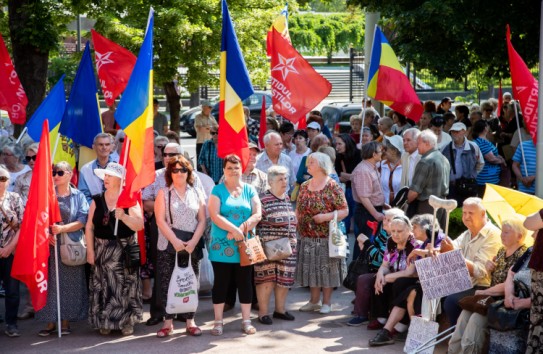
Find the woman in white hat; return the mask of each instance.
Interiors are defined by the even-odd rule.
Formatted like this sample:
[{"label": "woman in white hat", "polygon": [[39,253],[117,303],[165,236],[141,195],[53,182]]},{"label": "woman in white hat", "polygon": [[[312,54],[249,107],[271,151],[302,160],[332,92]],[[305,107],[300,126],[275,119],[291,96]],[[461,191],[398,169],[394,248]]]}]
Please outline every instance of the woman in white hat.
[{"label": "woman in white hat", "polygon": [[[93,327],[99,329],[102,335],[107,335],[113,330],[121,330],[123,335],[131,335],[133,331],[133,326],[142,319],[142,306],[141,283],[139,275],[139,268],[127,269],[124,262],[123,249],[127,244],[134,244],[136,240],[136,231],[143,229],[143,220],[139,204],[128,208],[117,208],[117,202],[119,198],[124,170],[123,166],[116,163],[110,162],[105,169],[94,169],[96,176],[104,180],[105,192],[94,196],[90,206],[88,220],[86,225],[87,261],[93,267],[89,287],[89,321]],[[117,232],[113,232],[118,221]]]}]

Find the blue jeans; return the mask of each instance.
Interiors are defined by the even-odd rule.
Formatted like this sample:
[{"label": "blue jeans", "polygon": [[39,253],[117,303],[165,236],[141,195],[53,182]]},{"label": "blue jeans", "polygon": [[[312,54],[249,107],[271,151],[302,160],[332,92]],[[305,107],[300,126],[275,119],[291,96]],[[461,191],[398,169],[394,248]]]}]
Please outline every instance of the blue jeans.
[{"label": "blue jeans", "polygon": [[463,297],[474,295],[476,290],[485,289],[487,287],[476,286],[471,289],[466,290],[462,292],[456,293],[445,297],[443,304],[443,308],[446,315],[449,320],[451,326],[456,325],[458,319],[463,309],[459,306],[459,302]]},{"label": "blue jeans", "polygon": [[0,258],[0,278],[3,282],[3,286],[5,290],[5,317],[6,325],[11,326],[16,326],[17,322],[17,317],[19,306],[19,281],[11,277],[11,271],[13,263],[14,256],[12,254],[7,258]]}]

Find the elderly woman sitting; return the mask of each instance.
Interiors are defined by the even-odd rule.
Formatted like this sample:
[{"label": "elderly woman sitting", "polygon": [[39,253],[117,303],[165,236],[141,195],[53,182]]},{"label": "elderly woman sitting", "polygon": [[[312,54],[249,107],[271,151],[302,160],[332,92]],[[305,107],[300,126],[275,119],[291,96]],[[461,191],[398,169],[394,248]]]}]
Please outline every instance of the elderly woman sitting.
[{"label": "elderly woman sitting", "polygon": [[284,238],[288,239],[293,252],[290,256],[283,259],[272,261],[265,261],[254,266],[256,290],[259,306],[259,322],[268,325],[272,324],[272,320],[268,314],[268,307],[271,293],[274,292],[275,304],[274,318],[291,321],[296,318],[286,311],[285,304],[289,289],[293,286],[296,266],[296,232],[297,220],[286,192],[288,188],[288,170],[281,166],[271,166],[268,171],[268,180],[271,188],[260,196],[262,207],[262,218],[258,226],[258,233],[264,243]]},{"label": "elderly woman sitting", "polygon": [[[527,249],[524,243],[527,231],[523,226],[521,221],[517,219],[511,219],[503,222],[501,236],[503,247],[499,250],[497,255],[493,261],[488,261],[486,267],[488,272],[492,272],[491,288],[476,291],[474,295],[484,295],[500,297],[505,295],[506,284],[505,283],[509,270],[526,251]],[[482,353],[485,340],[488,336],[487,321],[487,317],[481,314],[465,310],[463,310],[457,322],[457,326],[449,343],[449,348],[448,353],[459,353],[463,352],[478,353]]]}]

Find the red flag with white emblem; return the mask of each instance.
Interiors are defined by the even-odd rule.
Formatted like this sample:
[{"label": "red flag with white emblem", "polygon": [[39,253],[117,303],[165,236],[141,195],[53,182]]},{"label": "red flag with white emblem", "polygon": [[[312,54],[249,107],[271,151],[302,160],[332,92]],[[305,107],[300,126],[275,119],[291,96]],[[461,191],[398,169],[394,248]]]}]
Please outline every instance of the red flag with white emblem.
[{"label": "red flag with white emblem", "polygon": [[136,56],[128,50],[101,35],[95,31],[91,30],[93,43],[95,52],[95,58],[98,75],[106,104],[112,106],[115,100],[124,90],[128,82],[136,61]]},{"label": "red flag with white emblem", "polygon": [[271,75],[272,99],[274,111],[294,123],[298,121],[317,106],[330,93],[332,86],[327,80],[315,71],[312,67],[274,27],[268,37],[268,51],[271,55]]},{"label": "red flag with white emblem", "polygon": [[26,124],[26,107],[28,103],[27,96],[22,86],[8,52],[1,34],[0,35],[0,109],[7,111],[10,119],[13,124]]}]

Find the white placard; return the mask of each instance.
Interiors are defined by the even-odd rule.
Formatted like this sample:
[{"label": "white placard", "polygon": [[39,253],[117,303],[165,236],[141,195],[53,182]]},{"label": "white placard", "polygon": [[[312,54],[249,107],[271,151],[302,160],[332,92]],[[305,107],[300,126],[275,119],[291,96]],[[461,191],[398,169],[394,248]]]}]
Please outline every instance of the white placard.
[{"label": "white placard", "polygon": [[436,299],[467,290],[472,288],[472,284],[464,258],[459,249],[453,251],[440,254],[435,258],[430,257],[418,260],[415,263],[420,282],[424,293],[429,300]]},{"label": "white placard", "polygon": [[[404,353],[411,353],[413,352],[424,343],[437,335],[439,326],[438,322],[430,321],[426,320],[420,317],[413,316],[408,330],[408,334],[404,348]],[[434,350],[434,346],[432,346],[427,349],[420,352],[420,353],[425,354],[432,354]]]}]

